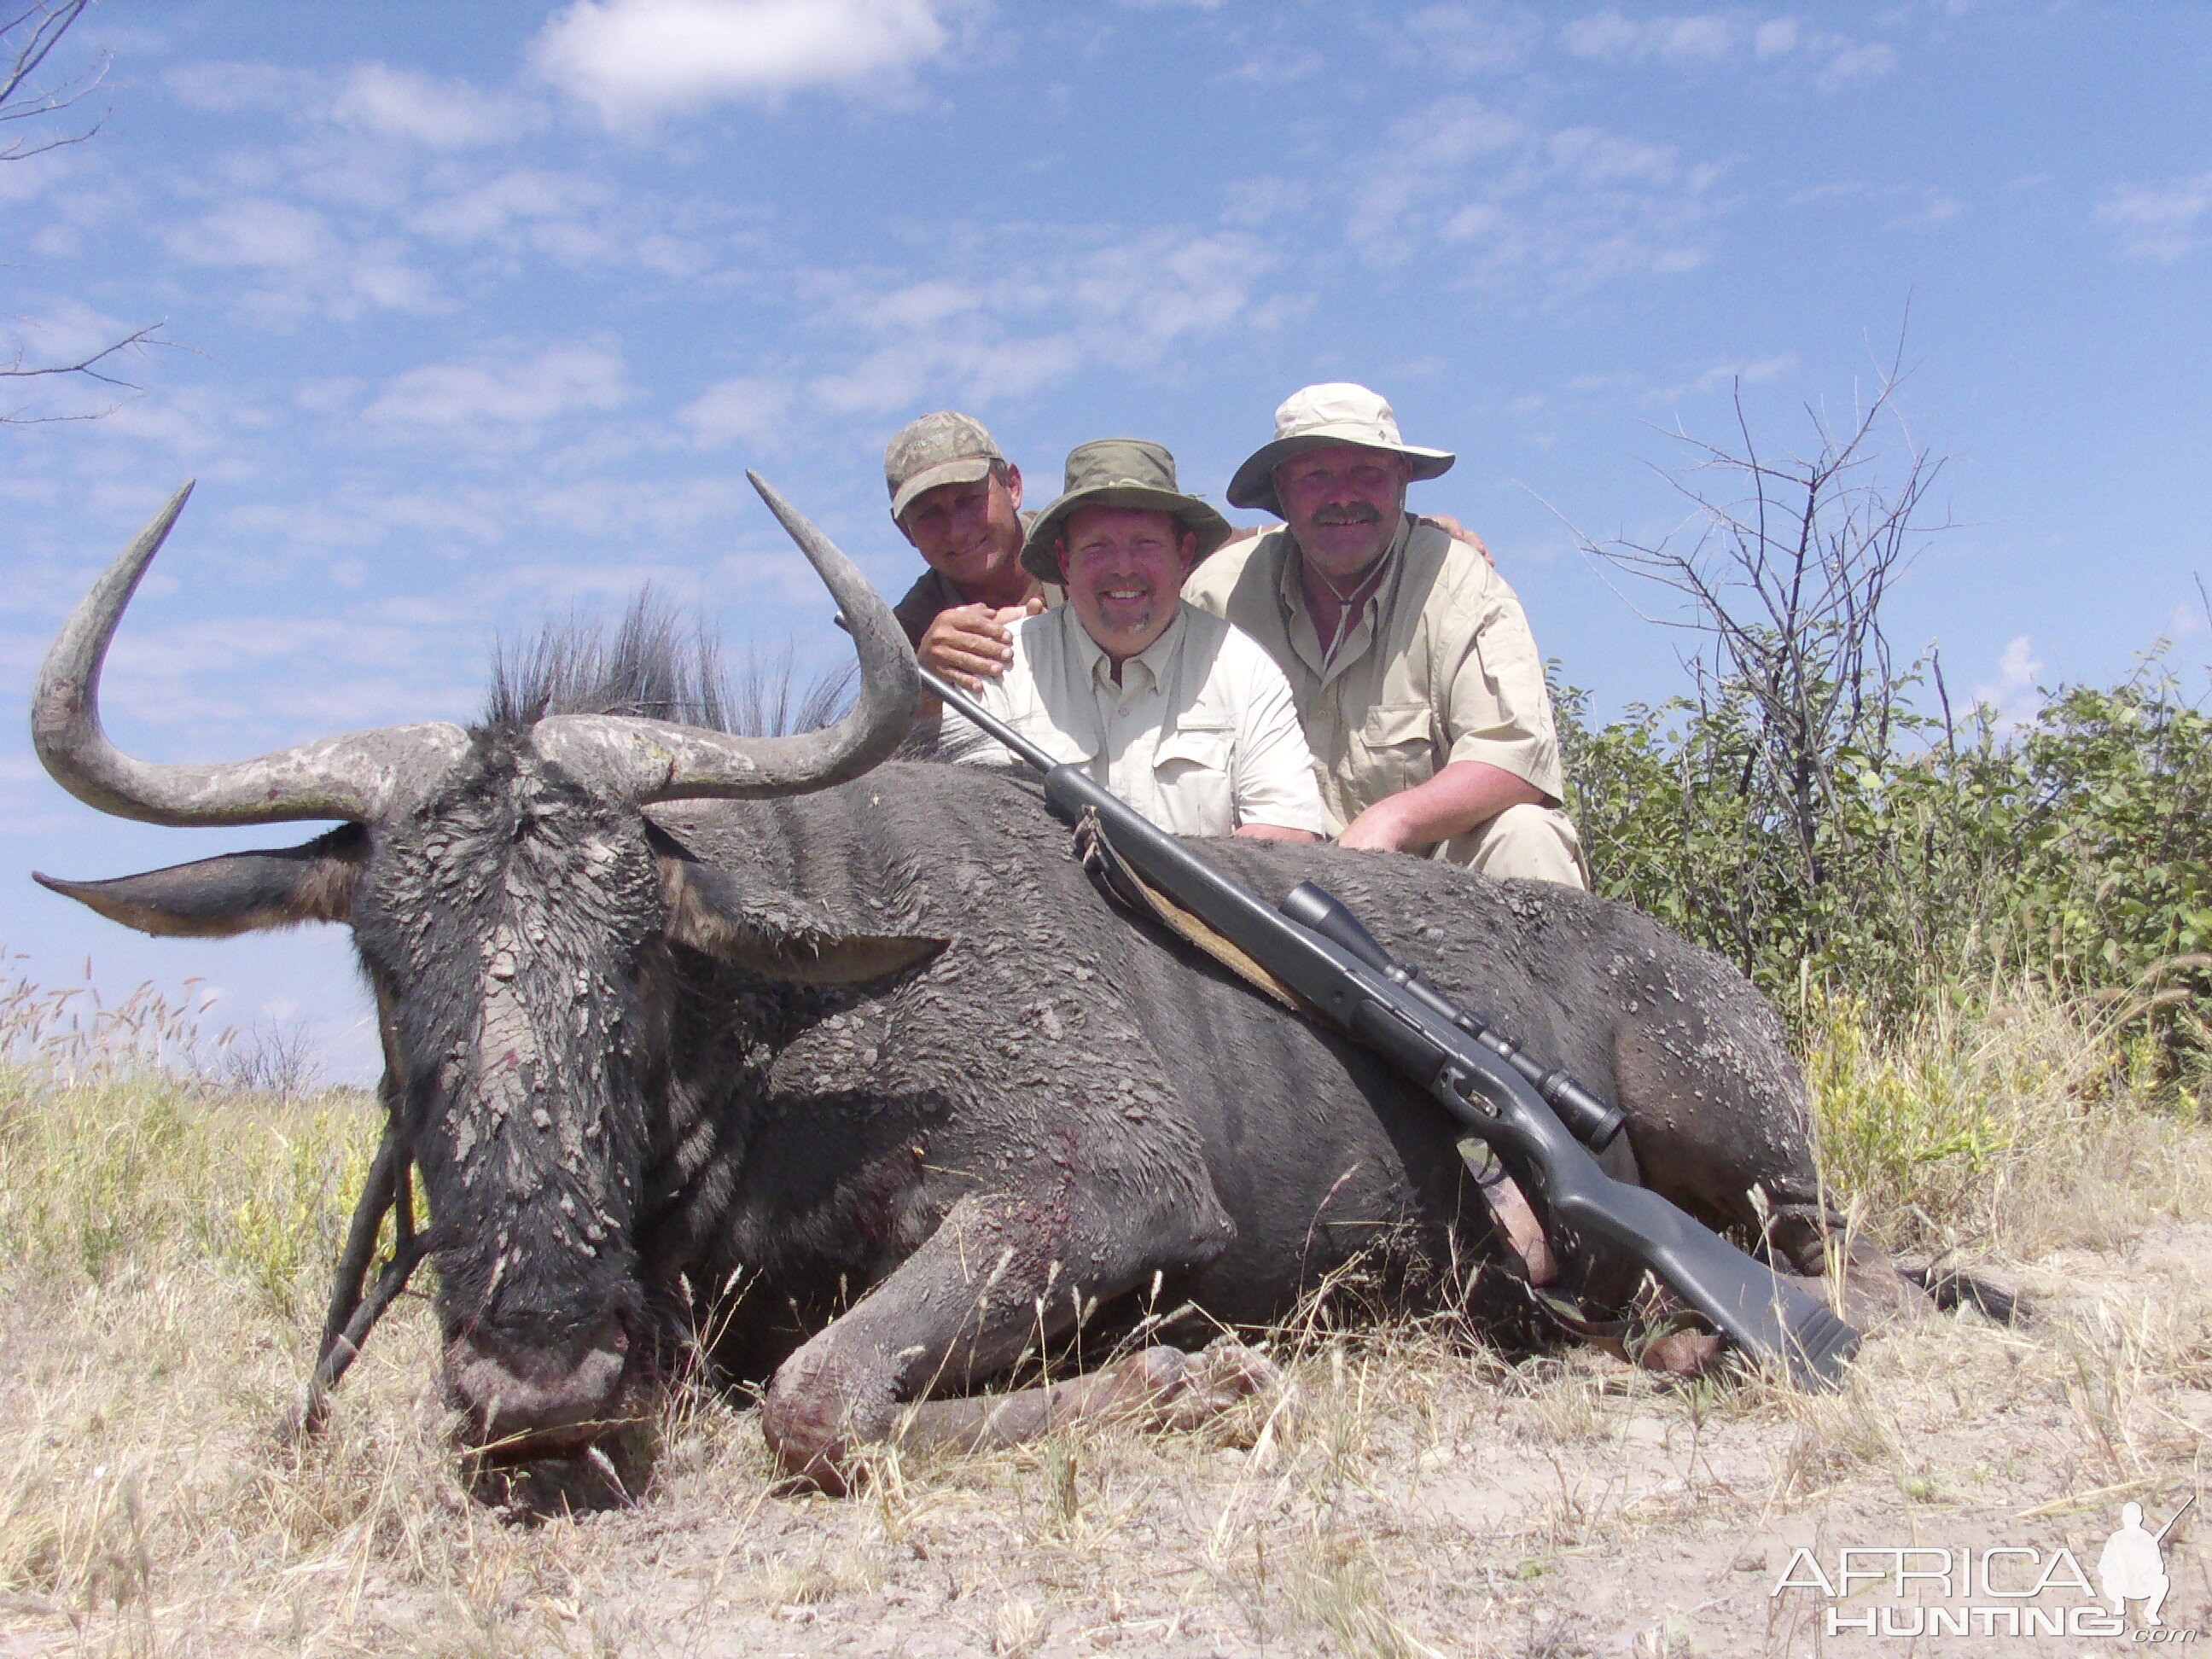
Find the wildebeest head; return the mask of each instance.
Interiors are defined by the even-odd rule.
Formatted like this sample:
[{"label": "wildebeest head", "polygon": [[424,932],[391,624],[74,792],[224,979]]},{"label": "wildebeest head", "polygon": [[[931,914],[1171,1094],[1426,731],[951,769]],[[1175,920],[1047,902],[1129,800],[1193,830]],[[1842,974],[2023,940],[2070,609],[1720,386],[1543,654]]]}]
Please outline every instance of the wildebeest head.
[{"label": "wildebeest head", "polygon": [[191,491],[181,489],[89,593],[52,647],[33,699],[33,739],[51,775],[88,804],[124,817],[176,826],[341,818],[343,826],[296,848],[237,854],[104,882],[40,881],[115,920],[152,933],[216,936],[314,921],[349,923],[379,1000],[388,1103],[422,1175],[431,1213],[447,1381],[476,1440],[538,1453],[587,1443],[651,1378],[659,1322],[639,1267],[636,1227],[655,1094],[666,1088],[670,940],[814,982],[878,976],[919,959],[905,941],[871,940],[800,953],[751,927],[726,880],[690,864],[639,810],[653,803],[701,798],[765,798],[821,789],[866,772],[904,736],[917,686],[912,655],[889,607],[838,550],[757,478],[753,481],[838,600],[858,646],[862,691],[851,713],[826,730],[759,738],[639,715],[509,710],[474,730],[439,723],[356,732],[223,766],[155,766],[120,754],[102,732],[96,702],[100,665],[123,610]]}]

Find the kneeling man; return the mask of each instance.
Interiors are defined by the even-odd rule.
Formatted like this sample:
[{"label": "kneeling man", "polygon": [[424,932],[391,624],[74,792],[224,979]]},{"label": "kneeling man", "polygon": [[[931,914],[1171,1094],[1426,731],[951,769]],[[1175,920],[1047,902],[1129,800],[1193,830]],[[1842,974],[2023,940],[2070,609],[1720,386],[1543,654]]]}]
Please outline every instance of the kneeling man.
[{"label": "kneeling man", "polygon": [[1587,886],[1577,836],[1559,806],[1563,768],[1541,661],[1517,599],[1478,546],[1406,510],[1408,483],[1438,477],[1454,463],[1451,453],[1404,444],[1389,403],[1366,387],[1340,382],[1304,388],[1277,410],[1275,435],[1240,467],[1226,491],[1231,505],[1264,509],[1285,520],[1284,528],[1231,548],[1193,578],[1186,597],[1253,636],[1292,684],[1307,739],[1319,757],[1329,827],[1346,848],[1407,851],[1468,865],[1488,874]]},{"label": "kneeling man", "polygon": [[[1159,444],[1115,438],[1079,446],[1067,457],[1065,493],[1039,516],[1023,546],[1022,563],[1038,580],[1064,585],[1068,603],[1014,626],[1012,660],[1001,679],[985,682],[978,701],[1059,760],[1076,764],[1158,825],[1178,834],[1318,841],[1325,822],[1315,769],[1285,677],[1259,646],[1220,618],[1182,602],[1179,593],[1190,568],[1222,544],[1231,528],[1211,506],[1178,490],[1173,457]],[[1012,757],[973,730],[973,760],[998,764]]]}]

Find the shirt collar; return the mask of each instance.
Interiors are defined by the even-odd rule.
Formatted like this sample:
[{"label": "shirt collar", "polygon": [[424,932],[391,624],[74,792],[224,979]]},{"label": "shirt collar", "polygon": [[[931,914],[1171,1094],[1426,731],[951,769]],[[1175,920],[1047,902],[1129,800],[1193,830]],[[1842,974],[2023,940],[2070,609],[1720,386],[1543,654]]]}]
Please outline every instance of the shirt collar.
[{"label": "shirt collar", "polygon": [[[1118,690],[1124,693],[1132,688],[1126,671],[1129,664],[1141,665],[1155,686],[1164,683],[1188,629],[1182,607],[1180,602],[1168,627],[1146,649],[1125,660],[1123,679]],[[1071,643],[1078,662],[1085,665],[1092,685],[1114,689],[1111,659],[1082,626],[1072,604],[1060,607],[1071,634]]]},{"label": "shirt collar", "polygon": [[1281,532],[1284,551],[1278,570],[1277,595],[1291,644],[1315,673],[1328,680],[1364,653],[1365,645],[1358,641],[1366,621],[1395,583],[1414,525],[1414,515],[1401,507],[1400,524],[1381,560],[1382,574],[1361,604],[1362,620],[1348,630],[1334,657],[1325,664],[1320,659],[1321,643],[1303,589],[1303,551],[1287,525]]}]

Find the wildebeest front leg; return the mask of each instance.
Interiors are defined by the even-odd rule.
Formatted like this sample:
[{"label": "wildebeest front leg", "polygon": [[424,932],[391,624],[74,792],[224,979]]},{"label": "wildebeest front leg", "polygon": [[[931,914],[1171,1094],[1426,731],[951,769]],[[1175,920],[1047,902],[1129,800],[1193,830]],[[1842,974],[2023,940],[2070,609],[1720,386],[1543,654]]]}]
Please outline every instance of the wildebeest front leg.
[{"label": "wildebeest front leg", "polygon": [[763,1434],[787,1469],[833,1491],[844,1488],[843,1462],[856,1448],[895,1438],[900,1445],[976,1447],[1025,1441],[1077,1418],[1124,1415],[1176,1425],[1193,1423],[1267,1384],[1273,1370],[1261,1357],[1224,1343],[1197,1357],[1157,1346],[1069,1382],[985,1398],[929,1400],[932,1394],[957,1393],[1006,1370],[1036,1345],[1068,1331],[1087,1310],[1136,1287],[1157,1270],[1184,1268],[1219,1249],[1227,1224],[1216,1212],[1169,1237],[1073,1217],[1065,1206],[1009,1194],[963,1198],[927,1242],[858,1304],[790,1357],[772,1377],[763,1407]]}]

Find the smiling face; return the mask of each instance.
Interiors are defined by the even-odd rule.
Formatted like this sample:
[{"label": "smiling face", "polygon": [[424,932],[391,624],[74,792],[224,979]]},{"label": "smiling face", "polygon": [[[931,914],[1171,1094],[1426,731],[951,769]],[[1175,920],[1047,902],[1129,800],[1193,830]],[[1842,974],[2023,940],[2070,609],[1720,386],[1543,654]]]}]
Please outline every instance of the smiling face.
[{"label": "smiling face", "polygon": [[1055,545],[1068,598],[1086,632],[1116,665],[1147,648],[1165,632],[1176,614],[1182,583],[1196,552],[1196,538],[1170,512],[1096,506],[1071,514]]},{"label": "smiling face", "polygon": [[1018,467],[1000,463],[981,481],[940,484],[918,495],[897,521],[902,532],[930,566],[973,600],[1002,604],[1018,603],[1027,592],[1029,579],[1018,562],[1024,534],[1018,515],[1022,484]]},{"label": "smiling face", "polygon": [[1402,515],[1408,472],[1405,459],[1388,451],[1348,445],[1307,450],[1282,463],[1275,471],[1276,492],[1286,520],[1302,552],[1322,574],[1340,585],[1357,576],[1384,552],[1396,533]]}]

